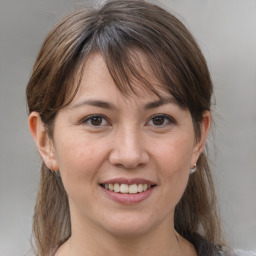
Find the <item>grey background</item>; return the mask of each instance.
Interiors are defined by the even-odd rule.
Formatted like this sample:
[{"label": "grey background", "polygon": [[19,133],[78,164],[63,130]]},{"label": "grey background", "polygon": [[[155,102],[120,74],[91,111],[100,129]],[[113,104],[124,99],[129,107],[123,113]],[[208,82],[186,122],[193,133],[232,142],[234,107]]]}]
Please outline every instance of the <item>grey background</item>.
[{"label": "grey background", "polygon": [[[168,9],[173,11],[187,26],[195,36],[207,59],[214,83],[217,104],[214,109],[215,127],[215,135],[209,140],[212,151],[212,164],[223,223],[224,228],[228,241],[236,248],[256,250],[256,101],[256,0],[175,0],[165,1],[157,1]],[[7,256],[24,255],[30,247],[32,217],[39,176],[40,163],[36,148],[28,131],[27,124],[27,116],[25,104],[25,88],[36,56],[42,42],[48,31],[62,15],[76,7],[81,1],[55,0],[0,0],[0,134],[0,256]]]}]

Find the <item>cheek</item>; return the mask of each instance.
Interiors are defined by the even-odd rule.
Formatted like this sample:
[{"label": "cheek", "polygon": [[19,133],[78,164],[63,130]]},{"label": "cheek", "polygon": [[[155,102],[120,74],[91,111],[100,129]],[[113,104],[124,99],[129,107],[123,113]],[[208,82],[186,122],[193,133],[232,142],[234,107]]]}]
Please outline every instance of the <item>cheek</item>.
[{"label": "cheek", "polygon": [[188,172],[190,168],[191,162],[193,156],[194,142],[191,138],[192,137],[186,137],[184,136],[178,137],[170,139],[167,141],[161,145],[161,146],[156,149],[154,154],[158,160],[159,164],[164,167],[168,169],[168,170],[167,174],[171,175],[175,173],[180,174],[184,172]]},{"label": "cheek", "polygon": [[163,185],[163,194],[165,194],[165,198],[173,209],[174,209],[177,204],[182,196],[187,185],[192,156],[193,154],[193,141],[189,138],[183,137],[179,138],[173,139],[159,147],[157,153],[156,151],[158,161],[157,161],[159,173],[160,180]]},{"label": "cheek", "polygon": [[106,150],[104,149],[102,143],[100,149],[98,144],[89,140],[84,140],[80,138],[80,139],[71,138],[63,140],[66,143],[61,145],[58,149],[57,159],[64,187],[69,198],[71,205],[72,209],[79,209],[86,214],[84,209],[92,209],[96,207],[91,199],[97,194],[98,185],[97,181],[98,173],[105,158],[105,154]]},{"label": "cheek", "polygon": [[[80,168],[83,169],[92,164],[95,164],[95,160],[101,153],[101,147],[99,147],[98,142],[92,139],[79,131],[77,132],[71,132],[63,130],[62,132],[62,136],[57,137],[55,145],[57,145],[56,152],[57,150],[57,161],[59,165],[61,171],[70,172],[79,171]],[[87,168],[90,169],[92,168]]]},{"label": "cheek", "polygon": [[66,138],[64,143],[58,144],[59,146],[57,149],[57,160],[64,185],[67,191],[72,190],[81,185],[82,187],[85,182],[88,184],[95,181],[96,174],[99,169],[103,158],[104,160],[104,149],[95,143],[88,140],[78,139],[74,138]]}]

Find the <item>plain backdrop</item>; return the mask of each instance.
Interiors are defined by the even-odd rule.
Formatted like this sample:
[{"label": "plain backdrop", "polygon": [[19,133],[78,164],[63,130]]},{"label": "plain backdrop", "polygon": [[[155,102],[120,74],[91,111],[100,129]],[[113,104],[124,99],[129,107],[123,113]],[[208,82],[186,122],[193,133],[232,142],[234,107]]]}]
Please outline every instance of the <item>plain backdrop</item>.
[{"label": "plain backdrop", "polygon": [[[175,13],[185,24],[196,38],[207,59],[214,83],[216,99],[216,107],[214,107],[215,129],[215,147],[209,140],[212,153],[212,165],[224,228],[227,239],[233,247],[245,249],[256,250],[256,100],[256,0],[163,0],[158,2],[165,8]],[[46,35],[49,30],[63,14],[78,7],[82,1],[54,0],[0,0],[0,152],[0,256],[16,256],[24,255],[30,248],[31,232],[33,209],[39,178],[40,161],[34,143],[27,129],[27,116],[25,100],[25,90],[35,58]]]}]

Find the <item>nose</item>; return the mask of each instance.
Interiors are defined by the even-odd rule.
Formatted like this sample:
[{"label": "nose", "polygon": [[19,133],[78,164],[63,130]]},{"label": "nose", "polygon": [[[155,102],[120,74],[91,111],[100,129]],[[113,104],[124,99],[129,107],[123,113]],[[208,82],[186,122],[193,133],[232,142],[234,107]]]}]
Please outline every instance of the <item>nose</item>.
[{"label": "nose", "polygon": [[131,129],[127,127],[120,130],[116,135],[114,139],[111,152],[109,158],[110,163],[117,166],[126,168],[131,169],[147,164],[149,160],[149,155],[144,145],[142,137],[140,133],[135,129]]}]

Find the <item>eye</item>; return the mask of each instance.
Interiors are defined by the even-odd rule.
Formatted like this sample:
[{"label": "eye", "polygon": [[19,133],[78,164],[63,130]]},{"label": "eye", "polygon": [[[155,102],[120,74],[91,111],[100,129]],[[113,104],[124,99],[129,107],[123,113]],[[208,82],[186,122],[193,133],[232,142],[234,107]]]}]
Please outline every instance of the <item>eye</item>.
[{"label": "eye", "polygon": [[174,119],[168,115],[162,114],[158,114],[154,116],[149,120],[148,124],[151,126],[162,127],[163,127],[174,124],[176,123]]},{"label": "eye", "polygon": [[92,115],[90,116],[89,116],[84,119],[83,119],[82,123],[88,125],[88,126],[97,127],[108,126],[109,124],[109,123],[103,116],[99,115]]}]

